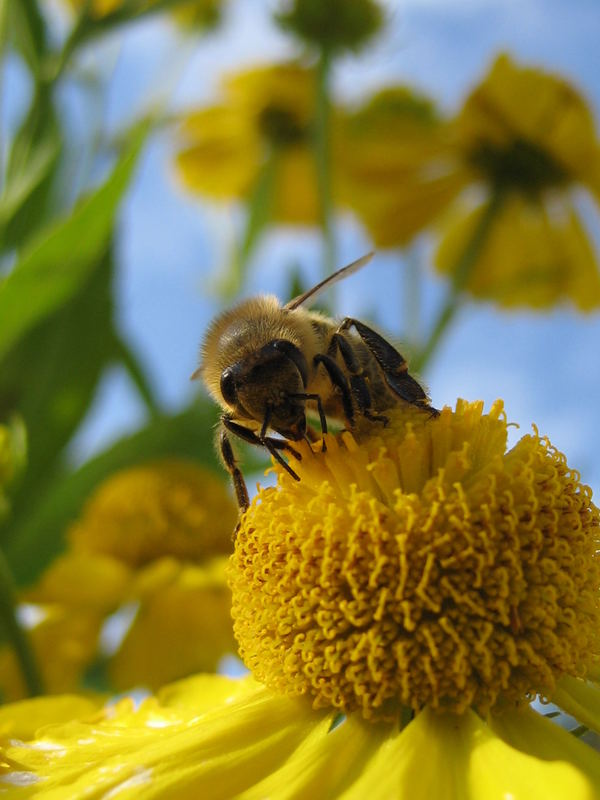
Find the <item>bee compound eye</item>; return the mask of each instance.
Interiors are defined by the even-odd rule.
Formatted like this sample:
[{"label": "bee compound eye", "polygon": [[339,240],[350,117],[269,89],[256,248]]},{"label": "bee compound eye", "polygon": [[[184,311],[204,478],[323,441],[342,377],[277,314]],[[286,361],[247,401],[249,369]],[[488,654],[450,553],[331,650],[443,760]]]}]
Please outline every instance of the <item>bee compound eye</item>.
[{"label": "bee compound eye", "polygon": [[226,402],[231,405],[235,405],[237,398],[237,393],[236,386],[232,370],[229,368],[224,370],[221,376],[220,385],[220,389],[223,397]]}]

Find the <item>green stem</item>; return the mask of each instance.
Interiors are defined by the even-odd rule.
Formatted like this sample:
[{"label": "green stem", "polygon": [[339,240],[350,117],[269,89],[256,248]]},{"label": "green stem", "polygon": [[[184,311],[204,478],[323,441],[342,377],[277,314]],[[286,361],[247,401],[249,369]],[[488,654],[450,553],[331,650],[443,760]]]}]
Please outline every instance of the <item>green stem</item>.
[{"label": "green stem", "polygon": [[333,224],[333,210],[331,164],[331,107],[329,82],[330,78],[331,57],[329,52],[325,47],[321,52],[317,67],[317,83],[314,140],[315,161],[317,174],[317,186],[319,198],[319,205],[320,223],[324,244],[324,276],[332,274],[336,267],[336,255],[335,238]]},{"label": "green stem", "polygon": [[152,4],[147,3],[125,2],[114,10],[98,18],[92,16],[89,9],[89,3],[84,7],[62,49],[56,56],[53,64],[49,71],[49,80],[54,83],[61,75],[75,51],[82,45],[98,37],[123,24],[136,21],[142,18],[153,14],[157,14],[174,9],[183,4],[187,0],[156,0]]},{"label": "green stem", "polygon": [[410,346],[416,349],[418,344],[421,340],[421,311],[422,289],[421,281],[422,273],[420,259],[415,245],[406,254],[405,258],[404,279],[404,331],[403,340]]},{"label": "green stem", "polygon": [[41,677],[26,633],[19,623],[15,613],[16,603],[16,594],[13,579],[8,564],[2,551],[0,551],[0,622],[13,649],[21,670],[29,696],[35,696],[43,693],[43,687]]},{"label": "green stem", "polygon": [[[8,30],[8,0],[0,0],[0,97],[3,93],[6,47]],[[4,131],[2,125],[3,120],[0,120],[0,188],[4,186]]]},{"label": "green stem", "polygon": [[115,332],[113,334],[113,346],[115,355],[121,362],[135,386],[149,413],[154,417],[159,416],[162,412],[159,403],[155,397],[150,383],[134,352],[126,342]]},{"label": "green stem", "polygon": [[235,248],[231,265],[226,274],[220,277],[217,283],[217,291],[220,296],[228,300],[237,294],[243,284],[248,263],[253,254],[259,239],[270,219],[273,205],[275,183],[278,166],[278,154],[275,150],[262,167],[257,177],[252,194],[248,201],[245,227],[241,240]]},{"label": "green stem", "polygon": [[463,291],[481,254],[491,228],[492,224],[498,213],[503,201],[502,193],[495,191],[481,214],[471,237],[452,271],[452,277],[449,289],[427,341],[418,354],[412,359],[411,366],[414,371],[421,372],[428,364],[440,341],[462,304],[463,298]]}]

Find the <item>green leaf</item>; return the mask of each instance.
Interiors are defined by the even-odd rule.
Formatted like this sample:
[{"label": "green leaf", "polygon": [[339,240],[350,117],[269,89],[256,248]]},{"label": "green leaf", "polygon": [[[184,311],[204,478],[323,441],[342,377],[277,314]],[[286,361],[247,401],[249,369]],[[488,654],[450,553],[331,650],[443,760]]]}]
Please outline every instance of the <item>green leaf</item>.
[{"label": "green leaf", "polygon": [[155,394],[154,390],[138,357],[135,351],[130,344],[125,341],[121,335],[113,330],[112,337],[113,351],[116,359],[120,362],[127,372],[129,377],[136,388],[140,397],[146,406],[151,415],[155,415],[160,413],[160,406]]},{"label": "green leaf", "polygon": [[16,135],[11,148],[6,174],[6,181],[0,202],[0,250],[6,251],[13,247],[18,249],[48,220],[49,198],[62,147],[62,135],[52,107],[44,100],[34,101],[35,106],[29,113]]},{"label": "green leaf", "polygon": [[7,185],[4,192],[0,198],[0,231],[4,228],[11,220],[25,201],[47,173],[52,163],[58,154],[57,140],[48,139],[37,148],[30,162],[18,179]]},{"label": "green leaf", "polygon": [[145,134],[145,129],[134,140],[117,164],[108,180],[91,196],[80,204],[70,216],[52,225],[50,229],[39,236],[17,263],[12,271],[0,286],[0,357],[4,356],[12,345],[32,327],[73,296],[90,274],[106,246],[112,231],[118,205],[129,183]]},{"label": "green leaf", "polygon": [[30,445],[27,471],[14,500],[16,512],[20,503],[29,504],[31,496],[36,496],[39,482],[51,477],[55,463],[88,409],[102,371],[114,354],[111,347],[113,309],[111,283],[113,267],[109,250],[102,256],[92,274],[72,299],[25,334],[0,363],[0,410],[12,411],[18,409],[24,420],[29,435]]},{"label": "green leaf", "polygon": [[42,63],[47,51],[47,34],[45,22],[36,0],[9,0],[9,28],[16,46],[37,80],[40,76]]},{"label": "green leaf", "polygon": [[20,585],[32,582],[42,570],[64,547],[64,537],[70,523],[76,519],[87,497],[100,482],[119,469],[147,460],[162,457],[180,457],[194,460],[210,468],[222,470],[218,465],[213,441],[217,410],[207,400],[197,400],[191,408],[175,416],[163,416],[153,419],[143,430],[121,440],[74,472],[56,477],[41,496],[30,497],[28,507],[14,515],[5,531],[5,552],[16,580]]}]

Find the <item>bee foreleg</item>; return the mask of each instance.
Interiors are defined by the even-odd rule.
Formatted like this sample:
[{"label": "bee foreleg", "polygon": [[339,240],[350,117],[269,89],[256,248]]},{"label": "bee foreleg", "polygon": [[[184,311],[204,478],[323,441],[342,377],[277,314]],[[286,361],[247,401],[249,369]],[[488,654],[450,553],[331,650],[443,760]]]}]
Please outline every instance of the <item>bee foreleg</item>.
[{"label": "bee foreleg", "polygon": [[222,459],[224,464],[232,479],[238,505],[241,512],[246,511],[249,506],[249,498],[247,488],[242,474],[237,465],[233,450],[225,429],[221,428],[219,440],[219,446]]},{"label": "bee foreleg", "polygon": [[269,437],[260,437],[251,430],[235,422],[229,417],[225,415],[222,418],[223,425],[233,434],[250,444],[267,448],[270,453],[270,447],[279,450],[284,450],[298,460],[301,460],[301,454],[290,445],[286,440]]},{"label": "bee foreleg", "polygon": [[[288,473],[291,477],[298,481],[301,480],[297,474],[282,457],[278,451],[278,449],[284,449],[279,446],[279,440],[267,437],[261,442],[271,455]],[[286,447],[285,449],[290,450],[296,454],[300,461],[300,454],[295,451],[291,448]]]},{"label": "bee foreleg", "polygon": [[387,384],[400,398],[416,406],[432,410],[425,392],[418,382],[408,373],[408,365],[403,356],[388,342],[376,332],[356,319],[347,317],[341,323],[338,332],[354,327],[362,340],[368,348],[382,371]]},{"label": "bee foreleg", "polygon": [[331,348],[334,352],[339,349],[346,367],[350,375],[350,386],[360,411],[363,416],[372,421],[382,422],[385,426],[388,422],[388,418],[383,415],[372,412],[372,397],[364,371],[358,360],[350,343],[344,337],[341,333],[336,333],[332,336],[331,343]]},{"label": "bee foreleg", "polygon": [[[284,440],[275,439],[270,437],[260,437],[251,430],[235,422],[225,415],[222,418],[222,423],[229,431],[248,443],[259,446],[265,447],[271,455],[295,480],[300,480],[298,476],[282,457],[278,451],[284,450],[294,456],[297,460],[301,460],[301,454]],[[235,474],[232,472],[234,483],[236,479]]]},{"label": "bee foreleg", "polygon": [[351,427],[354,425],[354,413],[351,393],[346,376],[332,357],[324,354],[317,354],[313,360],[314,365],[322,364],[326,370],[333,385],[339,389],[346,418]]},{"label": "bee foreleg", "polygon": [[328,431],[326,415],[325,415],[320,395],[316,394],[298,393],[289,395],[289,397],[306,400],[312,400],[316,401],[320,421],[322,436],[322,452],[326,452],[326,444],[324,436]]}]

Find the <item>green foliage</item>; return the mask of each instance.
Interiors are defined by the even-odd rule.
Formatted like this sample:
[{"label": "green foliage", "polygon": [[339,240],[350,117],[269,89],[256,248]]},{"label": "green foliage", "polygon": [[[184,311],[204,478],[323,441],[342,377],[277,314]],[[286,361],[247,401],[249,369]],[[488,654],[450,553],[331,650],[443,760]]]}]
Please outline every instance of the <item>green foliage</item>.
[{"label": "green foliage", "polygon": [[14,45],[20,53],[29,67],[35,80],[39,81],[42,76],[42,66],[48,50],[47,35],[44,19],[36,0],[8,0],[8,21]]},{"label": "green foliage", "polygon": [[56,223],[47,231],[41,233],[28,246],[26,251],[0,287],[0,356],[5,355],[10,347],[37,322],[49,314],[61,304],[69,300],[89,275],[111,236],[118,204],[129,182],[144,136],[139,133],[118,163],[108,180],[92,195],[81,203],[72,214]]},{"label": "green foliage", "polygon": [[106,251],[98,259],[91,275],[71,300],[30,330],[11,350],[0,366],[0,402],[7,409],[19,408],[29,432],[30,444],[28,469],[15,500],[16,505],[25,503],[52,471],[64,447],[74,433],[90,405],[98,381],[112,354],[106,344],[111,342],[113,307],[111,285],[113,266],[110,251]]}]

